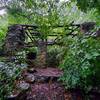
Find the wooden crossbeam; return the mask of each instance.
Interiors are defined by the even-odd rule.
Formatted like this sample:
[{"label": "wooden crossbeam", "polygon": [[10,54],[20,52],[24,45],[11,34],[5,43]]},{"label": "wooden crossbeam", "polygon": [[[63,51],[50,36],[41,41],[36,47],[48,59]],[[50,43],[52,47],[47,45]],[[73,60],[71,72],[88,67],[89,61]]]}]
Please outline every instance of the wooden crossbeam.
[{"label": "wooden crossbeam", "polygon": [[[23,24],[13,24],[15,25],[19,25],[23,27],[24,28],[28,28],[26,29],[31,28],[35,29],[41,27],[37,25],[35,25]],[[68,25],[62,25],[50,26],[47,27],[54,27],[55,28],[60,27],[64,27],[75,26],[80,27],[82,25],[80,24],[72,24],[72,23]]]},{"label": "wooden crossbeam", "polygon": [[[23,27],[23,31],[24,30],[26,35],[33,41],[34,41],[34,39],[37,35],[38,37],[41,36],[42,33],[35,30],[40,27],[36,25],[30,25],[26,24],[28,25],[24,24],[14,24],[15,26],[18,25]],[[69,28],[67,29],[72,31],[66,34],[63,34],[67,36],[70,35],[71,35],[75,36],[71,33],[73,32],[81,25],[79,24],[72,24],[72,23],[68,25],[63,26],[65,25],[61,25],[53,26],[54,28],[57,27],[67,27]],[[54,36],[59,37],[57,36],[62,36],[64,35],[62,34],[55,33],[53,34],[48,34],[48,36]],[[73,26],[78,26],[76,27],[73,29],[74,28],[70,29],[69,27],[70,25]],[[50,27],[51,27],[51,26],[50,25]],[[34,36],[34,37],[33,38],[33,36]],[[57,41],[57,38],[56,39]]]}]

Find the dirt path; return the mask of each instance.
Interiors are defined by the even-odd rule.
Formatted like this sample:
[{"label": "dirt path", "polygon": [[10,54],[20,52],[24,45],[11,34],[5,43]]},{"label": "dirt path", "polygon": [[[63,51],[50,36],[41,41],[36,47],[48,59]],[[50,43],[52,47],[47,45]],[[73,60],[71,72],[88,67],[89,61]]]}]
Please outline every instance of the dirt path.
[{"label": "dirt path", "polygon": [[17,82],[17,89],[18,87],[21,91],[16,95],[12,97],[15,99],[7,99],[10,100],[82,100],[79,94],[78,96],[77,93],[74,93],[74,95],[68,91],[66,91],[64,87],[61,83],[61,82],[58,81],[58,79],[63,73],[63,71],[62,71],[57,68],[46,68],[44,69],[32,69],[23,71],[22,75],[23,79],[22,81],[22,79]]}]

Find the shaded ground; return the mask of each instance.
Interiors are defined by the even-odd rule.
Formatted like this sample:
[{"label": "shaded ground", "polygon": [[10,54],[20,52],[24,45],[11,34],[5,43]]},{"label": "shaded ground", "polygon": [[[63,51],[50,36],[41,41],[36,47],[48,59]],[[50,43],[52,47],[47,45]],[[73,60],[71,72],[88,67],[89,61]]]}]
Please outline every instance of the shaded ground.
[{"label": "shaded ground", "polygon": [[[19,78],[16,82],[16,88],[13,93],[13,94],[9,96],[7,100],[100,100],[100,93],[95,92],[95,90],[91,91],[87,94],[83,95],[83,92],[79,89],[66,90],[64,86],[63,87],[62,82],[58,81],[58,79],[63,73],[63,71],[62,71],[57,68],[53,68],[37,69],[32,68],[28,69],[25,69],[22,73],[22,78]],[[89,97],[89,99],[86,98]]]},{"label": "shaded ground", "polygon": [[40,83],[42,84],[37,84],[31,85],[31,90],[28,94],[27,96],[27,100],[64,100],[64,90],[62,89],[65,89],[61,86],[59,85],[61,84],[55,83],[50,84],[46,83]]},{"label": "shaded ground", "polygon": [[[44,69],[32,69],[24,70],[22,74],[23,78],[19,80],[16,82],[17,90],[18,92],[15,92],[12,97],[11,95],[8,100],[82,100],[81,96],[82,95],[76,92],[72,93],[68,91],[66,91],[64,87],[58,80],[58,79],[63,73],[63,71],[62,71],[57,68],[46,68]],[[18,91],[18,89],[22,90],[20,91]]]}]

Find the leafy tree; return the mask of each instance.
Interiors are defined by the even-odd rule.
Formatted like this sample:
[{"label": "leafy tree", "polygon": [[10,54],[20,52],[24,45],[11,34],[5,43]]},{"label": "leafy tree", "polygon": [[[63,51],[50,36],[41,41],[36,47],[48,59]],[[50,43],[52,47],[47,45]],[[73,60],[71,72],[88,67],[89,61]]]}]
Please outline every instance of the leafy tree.
[{"label": "leafy tree", "polygon": [[96,8],[100,14],[100,0],[73,0],[71,1],[76,1],[77,3],[78,8],[82,9],[80,10],[87,12],[85,11],[89,10],[93,8]]},{"label": "leafy tree", "polygon": [[[32,0],[29,0],[25,1],[27,0],[22,1],[16,0],[12,0],[14,1],[10,1],[7,6],[9,16],[8,14],[8,20],[14,18],[12,19],[16,18],[19,20],[14,21],[14,23],[27,24],[27,23],[39,25],[37,26],[39,27],[37,31],[38,31],[42,34],[41,35],[39,38],[41,42],[40,43],[39,48],[41,57],[39,58],[42,58],[45,60],[46,56],[46,52],[47,48],[46,43],[47,39],[47,35],[51,33],[53,28],[53,26],[59,25],[59,14],[61,7],[62,9],[64,4],[60,4],[59,1],[51,0],[37,0],[39,1],[35,0],[36,1]],[[43,58],[42,55],[43,56],[45,57]],[[25,18],[25,22],[24,20]]]}]

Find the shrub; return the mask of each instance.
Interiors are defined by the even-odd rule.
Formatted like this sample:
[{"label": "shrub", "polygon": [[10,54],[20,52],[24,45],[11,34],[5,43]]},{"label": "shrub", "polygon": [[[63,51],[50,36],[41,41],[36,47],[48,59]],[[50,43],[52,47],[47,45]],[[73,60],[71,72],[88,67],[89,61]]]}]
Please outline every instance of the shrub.
[{"label": "shrub", "polygon": [[2,62],[0,62],[0,100],[5,100],[6,96],[10,94],[14,88],[14,82],[16,78],[20,75],[20,68],[17,66],[16,68],[15,64],[11,63],[8,63],[6,64]]},{"label": "shrub", "polygon": [[62,58],[62,54],[61,51],[62,53],[62,48],[57,46],[52,46],[54,47],[49,47],[48,51],[47,52],[47,66],[51,67],[55,67],[59,66],[60,62]]},{"label": "shrub", "polygon": [[[61,78],[61,79],[64,83],[66,86],[66,88],[75,88],[79,87],[85,90],[85,91],[89,90],[88,91],[95,85],[99,86],[100,82],[100,74],[99,76],[100,68],[100,41],[99,39],[95,39],[91,37],[82,35],[77,36],[79,37],[75,36],[77,37],[72,37],[70,36],[66,38],[65,44],[67,48],[67,51],[64,52],[66,52],[65,55],[63,62],[60,66],[63,70],[64,68],[64,74]],[[94,80],[95,78],[99,78],[95,80]]]}]

